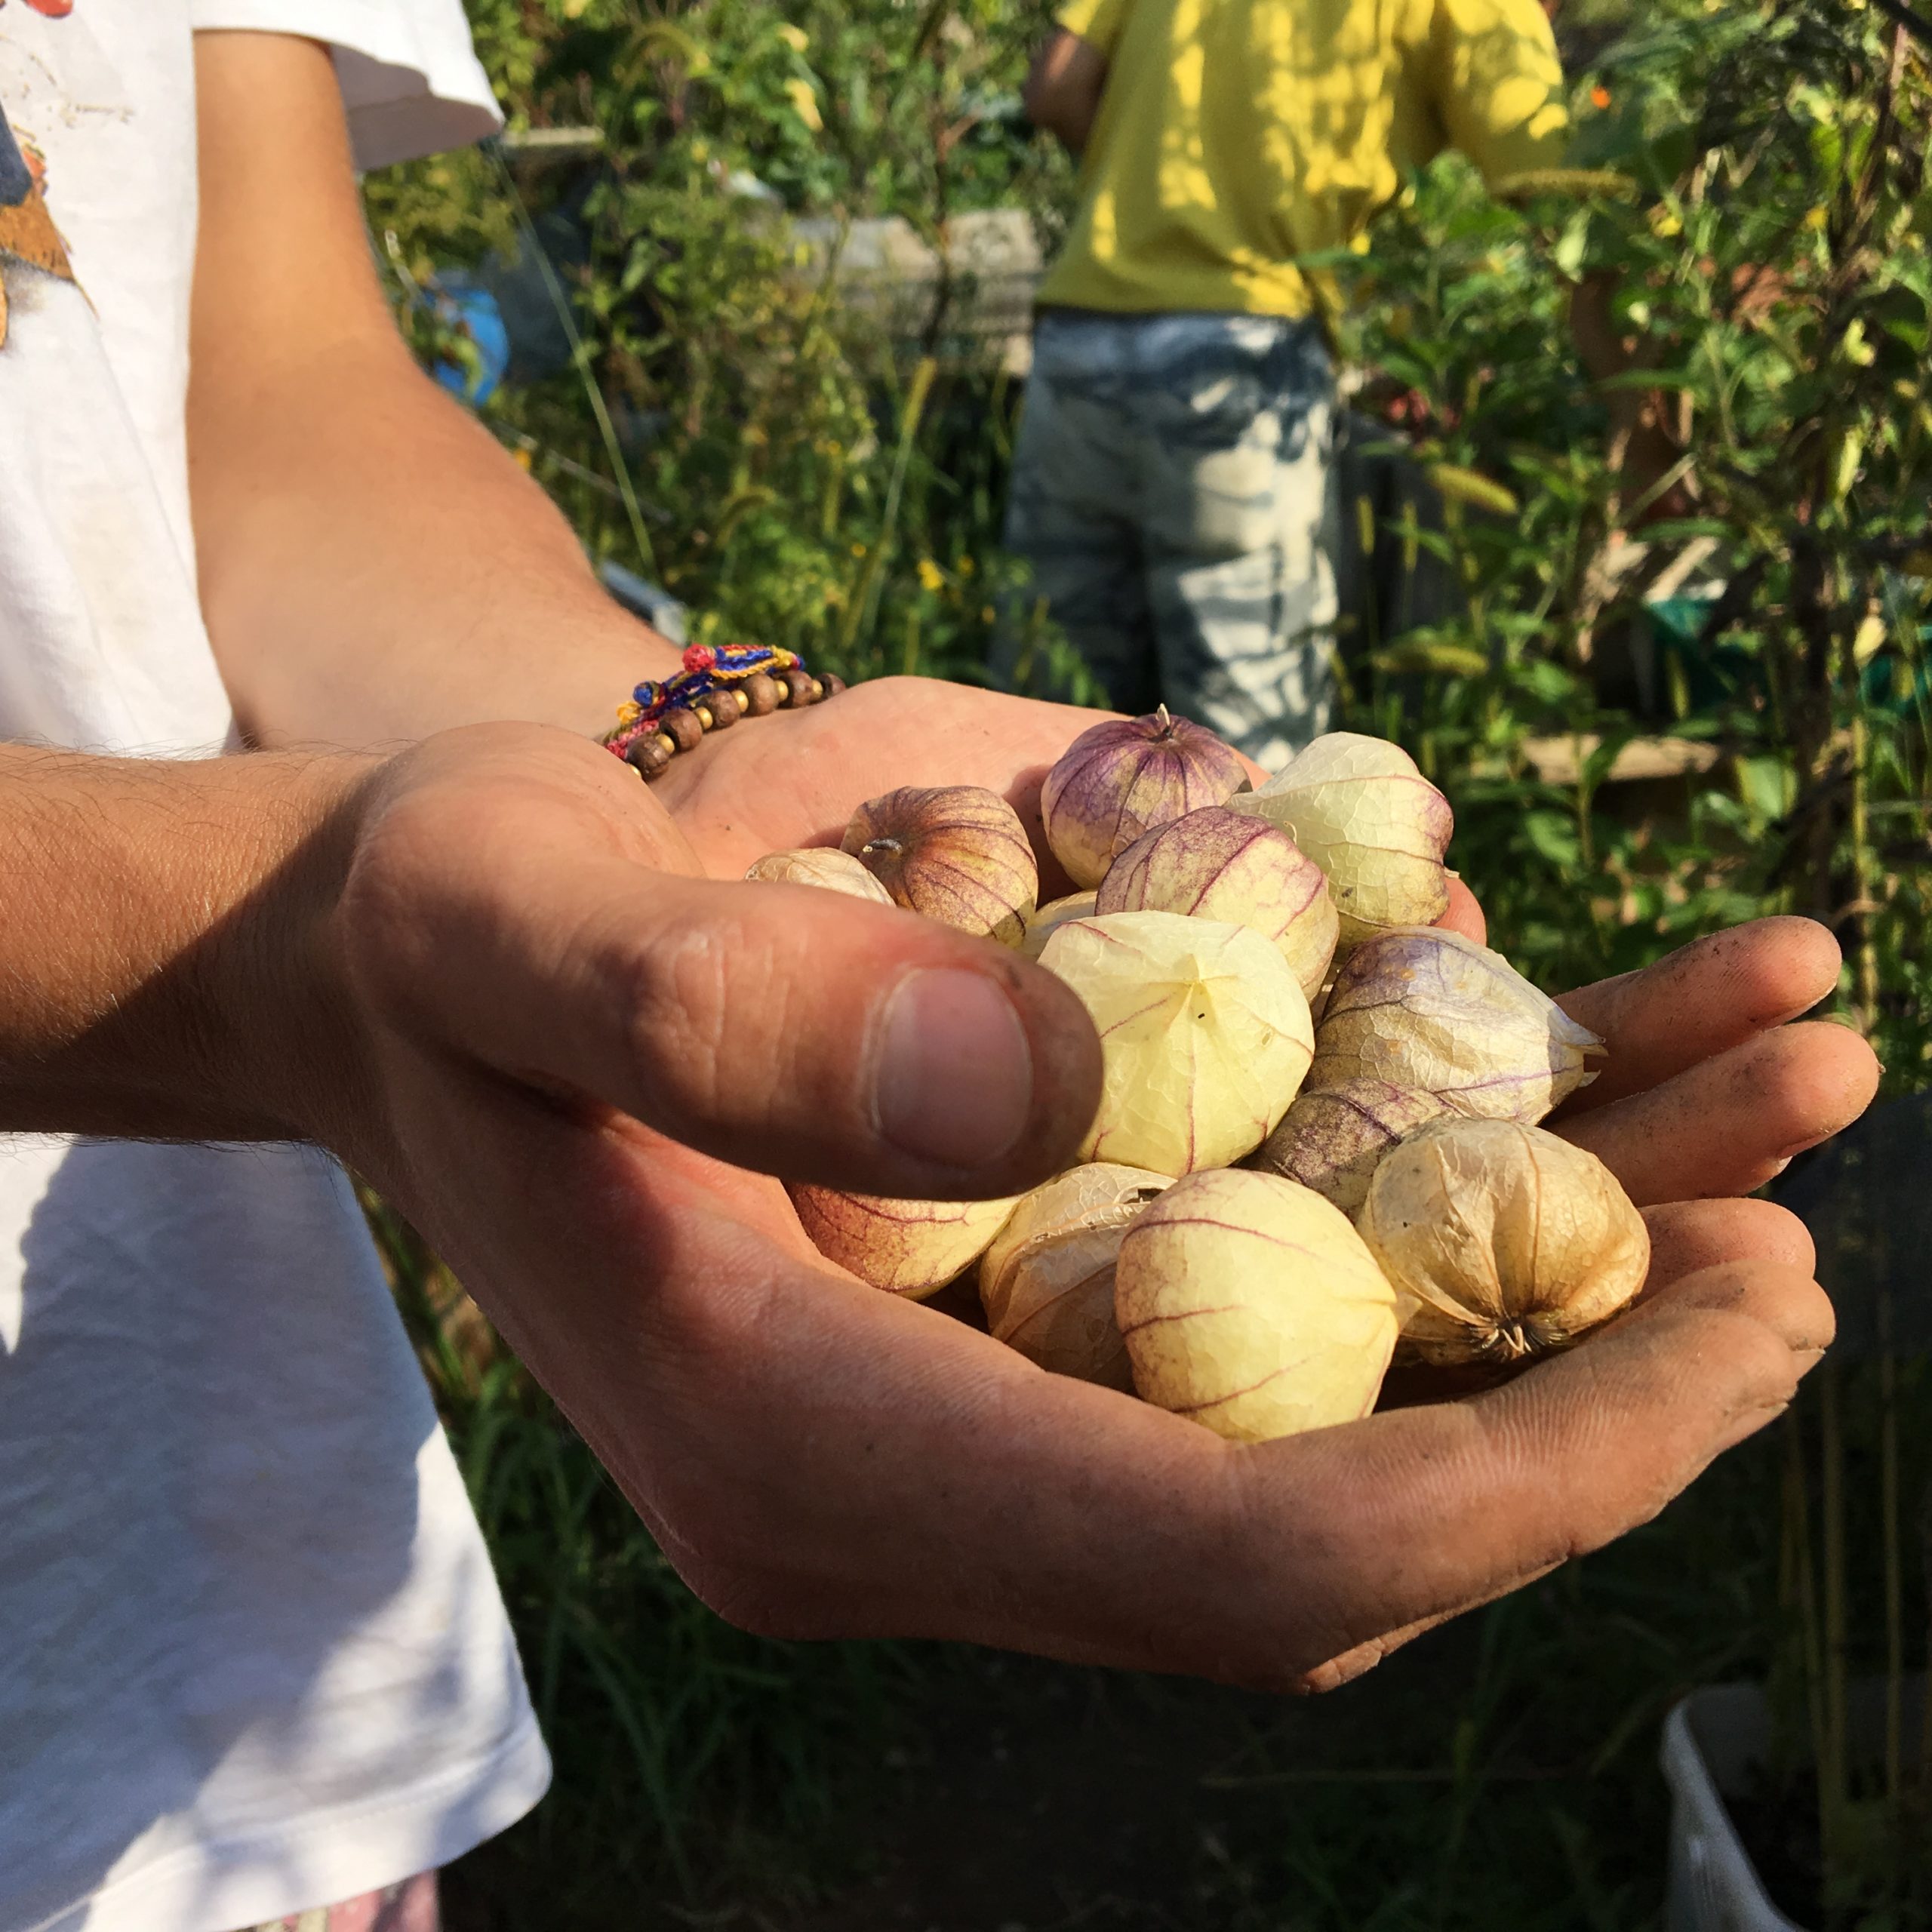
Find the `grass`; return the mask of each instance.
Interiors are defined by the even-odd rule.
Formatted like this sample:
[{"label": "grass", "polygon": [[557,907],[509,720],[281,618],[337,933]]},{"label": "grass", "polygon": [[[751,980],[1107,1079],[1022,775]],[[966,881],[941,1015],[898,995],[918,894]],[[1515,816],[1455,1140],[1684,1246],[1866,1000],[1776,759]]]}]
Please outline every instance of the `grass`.
[{"label": "grass", "polygon": [[[1660,1724],[1674,1700],[1700,1682],[1766,1675],[1780,1653],[1780,1483],[1789,1444],[1776,1429],[1724,1460],[1656,1522],[1602,1552],[1420,1641],[1344,1692],[1306,1703],[932,1644],[779,1644],[732,1631],[689,1595],[590,1457],[407,1228],[375,1209],[402,1309],[445,1417],[495,1558],[558,1770],[555,1791],[531,1819],[454,1868],[447,1889],[451,1932],[612,1932],[703,1925],[761,1932],[1629,1932],[1658,1923],[1668,1807],[1655,1761]],[[1847,1493],[1860,1519],[1879,1492],[1876,1409],[1857,1369],[1844,1385]],[[1856,1663],[1883,1666],[1880,1578],[1848,1577]],[[1932,1440],[1932,1380],[1906,1376],[1907,1440]],[[1851,1548],[1877,1552],[1875,1525],[1854,1519]],[[1780,1428],[1816,1432],[1808,1409]]]}]

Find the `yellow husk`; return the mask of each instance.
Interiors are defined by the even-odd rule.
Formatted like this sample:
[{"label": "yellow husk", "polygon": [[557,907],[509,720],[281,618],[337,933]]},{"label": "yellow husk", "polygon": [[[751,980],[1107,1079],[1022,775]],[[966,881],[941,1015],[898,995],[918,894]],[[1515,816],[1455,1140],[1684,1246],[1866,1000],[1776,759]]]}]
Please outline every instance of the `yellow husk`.
[{"label": "yellow husk", "polygon": [[1019,949],[1026,957],[1037,960],[1054,929],[1069,919],[1092,916],[1095,909],[1096,892],[1089,891],[1064,896],[1040,907],[1027,919]]},{"label": "yellow husk", "polygon": [[1048,1371],[1127,1391],[1132,1388],[1131,1371],[1114,1315],[1114,1265],[1127,1229],[1148,1202],[1172,1183],[1171,1177],[1116,1164],[1077,1167],[1023,1197],[980,1263],[980,1291],[992,1334]]},{"label": "yellow husk", "polygon": [[1509,1121],[1449,1119],[1428,1124],[1402,1142],[1378,1166],[1357,1223],[1364,1240],[1403,1300],[1400,1354],[1428,1364],[1506,1363],[1563,1349],[1623,1309],[1644,1284],[1651,1249],[1645,1222],[1614,1176],[1595,1157],[1546,1131]]},{"label": "yellow husk", "polygon": [[1308,1189],[1270,1174],[1226,1170],[1185,1177],[1151,1204],[1129,1229],[1116,1263],[1115,1314],[1132,1360],[1135,1387],[1143,1398],[1239,1441],[1259,1441],[1355,1420],[1372,1409],[1395,1341],[1397,1296],[1345,1215]]},{"label": "yellow husk", "polygon": [[1229,810],[1263,817],[1283,829],[1326,874],[1340,918],[1339,958],[1379,931],[1393,926],[1433,924],[1447,909],[1449,875],[1442,860],[1453,823],[1446,801],[1399,746],[1360,734],[1334,732],[1318,738],[1257,791],[1229,799]]},{"label": "yellow husk", "polygon": [[755,862],[744,875],[748,881],[796,884],[833,891],[885,906],[894,904],[891,895],[857,858],[832,847],[787,850],[768,854]]},{"label": "yellow husk", "polygon": [[1304,1091],[1331,1091],[1349,1081],[1366,1078],[1437,1096],[1449,1110],[1466,1116],[1514,1119],[1532,1124],[1597,1075],[1589,1060],[1604,1044],[1522,976],[1502,955],[1460,935],[1434,928],[1395,928],[1358,949],[1337,977],[1324,1008],[1315,1058]]},{"label": "yellow husk", "polygon": [[1306,1000],[1292,970],[1269,940],[1246,928],[1164,912],[1131,912],[1069,921],[1051,935],[1039,962],[1062,977],[1084,1003],[1102,1038],[1104,1085],[1098,1112],[1080,1151],[1083,1161],[1118,1162],[1173,1174],[1230,1164],[1261,1143],[1295,1097],[1312,1054],[1313,1030]]},{"label": "yellow husk", "polygon": [[873,1287],[914,1300],[923,1300],[948,1284],[977,1260],[1008,1219],[1018,1197],[988,1201],[918,1201],[879,1198],[801,1183],[788,1189],[804,1232],[822,1254]]}]

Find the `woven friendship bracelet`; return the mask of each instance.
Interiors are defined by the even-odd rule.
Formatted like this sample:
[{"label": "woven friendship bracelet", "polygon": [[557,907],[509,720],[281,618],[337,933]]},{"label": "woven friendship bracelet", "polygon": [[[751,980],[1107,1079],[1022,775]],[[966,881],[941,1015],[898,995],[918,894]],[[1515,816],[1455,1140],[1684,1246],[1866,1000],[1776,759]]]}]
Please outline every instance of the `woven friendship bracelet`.
[{"label": "woven friendship bracelet", "polygon": [[762,715],[780,708],[801,709],[844,691],[845,681],[833,675],[813,677],[798,655],[779,648],[737,645],[691,645],[683,652],[683,671],[663,681],[642,681],[619,710],[617,725],[601,742],[648,782],[660,774],[677,754],[694,749],[707,732],[727,728],[743,717]]}]

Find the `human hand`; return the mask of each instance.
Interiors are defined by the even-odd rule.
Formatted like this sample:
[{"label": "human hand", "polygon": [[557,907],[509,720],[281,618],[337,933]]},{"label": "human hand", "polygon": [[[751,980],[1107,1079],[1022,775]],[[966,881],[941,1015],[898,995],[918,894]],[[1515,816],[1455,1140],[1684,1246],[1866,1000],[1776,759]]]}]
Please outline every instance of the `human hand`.
[{"label": "human hand", "polygon": [[675,760],[652,788],[715,876],[735,878],[766,852],[814,844],[836,843],[860,803],[902,786],[978,785],[1006,797],[1026,825],[1037,851],[1047,854],[1038,801],[1045,774],[1073,739],[1105,714],[928,678],[893,677],[866,681],[821,705],[706,740],[701,754]]},{"label": "human hand", "polygon": [[[829,702],[786,717],[780,729],[739,731],[706,740],[701,755],[675,760],[653,787],[714,877],[738,878],[755,859],[774,851],[838,841],[854,811],[865,800],[903,786],[977,785],[1005,797],[1024,823],[1041,865],[1041,903],[1072,889],[1046,844],[1039,802],[1046,774],[1076,736],[1109,714],[921,677],[895,677],[865,681]],[[1459,879],[1451,883],[1451,907],[1440,924],[1480,940],[1484,934],[1482,914]],[[1268,774],[1249,761],[1250,774],[1258,785]]]},{"label": "human hand", "polygon": [[[1023,960],[895,911],[792,888],[716,884],[653,869],[690,860],[636,783],[600,753],[540,733],[503,731],[423,747],[374,804],[336,923],[383,1128],[369,1141],[371,1175],[416,1218],[591,1442],[694,1589],[734,1621],[785,1635],[919,1633],[1266,1684],[1317,1687],[1341,1681],[1427,1623],[1495,1595],[1647,1518],[1718,1453],[1777,1412],[1831,1333],[1801,1229],[1766,1203],[1692,1203],[1651,1211],[1656,1258],[1646,1300],[1610,1330],[1500,1391],[1249,1449],[1114,1393],[1049,1377],[968,1326],[860,1285],[814,1252],[767,1169],[907,1195],[1008,1192],[1063,1163],[1092,1100],[1091,1032],[1064,990]],[[1624,1172],[1642,1199],[1749,1183],[1799,1141],[1834,1131],[1869,1093],[1869,1055],[1842,1029],[1777,1026],[1816,1001],[1835,962],[1829,938],[1803,922],[1768,921],[1572,998],[1572,1010],[1612,1036],[1613,1069],[1564,1128]],[[922,1083],[946,1103],[923,1146],[883,1131],[893,995],[922,971],[960,972],[1009,1002],[1011,1017],[969,1052],[942,1001]]]}]

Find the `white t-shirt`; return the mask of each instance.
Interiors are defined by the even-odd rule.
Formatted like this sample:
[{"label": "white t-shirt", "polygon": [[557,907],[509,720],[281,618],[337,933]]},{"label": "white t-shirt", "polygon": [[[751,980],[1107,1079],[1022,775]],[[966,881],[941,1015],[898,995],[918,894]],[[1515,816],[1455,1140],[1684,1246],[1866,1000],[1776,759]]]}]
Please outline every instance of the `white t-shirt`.
[{"label": "white t-shirt", "polygon": [[[549,1768],[481,1537],[344,1177],[315,1151],[0,1138],[0,1932],[222,1932],[358,1894],[447,1860],[512,1822],[542,1795]],[[197,608],[184,451],[188,303],[196,218],[192,31],[203,27],[283,30],[333,42],[361,160],[371,165],[478,137],[497,124],[457,0],[0,0],[0,737],[156,755],[211,753],[230,743],[233,724]]]}]

